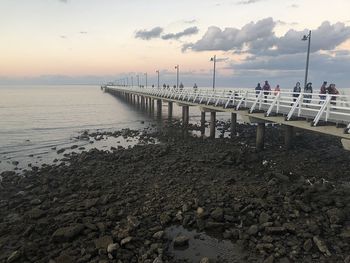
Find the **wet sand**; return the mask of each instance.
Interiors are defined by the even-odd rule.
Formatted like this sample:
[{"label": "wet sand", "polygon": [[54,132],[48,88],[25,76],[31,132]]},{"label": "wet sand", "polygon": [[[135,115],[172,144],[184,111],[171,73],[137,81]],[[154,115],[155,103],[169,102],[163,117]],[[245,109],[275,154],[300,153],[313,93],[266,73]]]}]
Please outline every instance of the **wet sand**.
[{"label": "wet sand", "polygon": [[[50,165],[28,171],[22,176],[17,176],[12,172],[3,172],[0,188],[0,262],[174,262],[223,262],[350,262],[350,153],[343,150],[339,141],[331,137],[301,132],[295,139],[295,148],[287,152],[283,147],[283,138],[279,127],[267,127],[266,151],[257,154],[254,147],[255,127],[246,125],[239,125],[237,139],[223,138],[213,140],[193,137],[180,130],[176,123],[157,133],[142,135],[145,145],[137,145],[129,149],[95,150],[66,156],[66,161],[57,165]],[[215,250],[194,249],[192,231],[213,238],[220,242],[231,242],[237,257],[230,261],[226,256],[232,253],[221,249],[219,244]],[[182,227],[187,231],[179,231],[176,236],[168,234],[171,227]],[[180,242],[183,253],[173,246],[175,242]],[[134,137],[138,133],[130,132],[127,136]]]}]

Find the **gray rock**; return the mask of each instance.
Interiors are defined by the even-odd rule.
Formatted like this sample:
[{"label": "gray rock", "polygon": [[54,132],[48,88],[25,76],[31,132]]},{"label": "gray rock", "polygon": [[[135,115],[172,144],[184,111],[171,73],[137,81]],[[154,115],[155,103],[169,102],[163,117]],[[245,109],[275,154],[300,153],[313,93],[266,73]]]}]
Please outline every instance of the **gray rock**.
[{"label": "gray rock", "polygon": [[46,214],[46,212],[38,208],[35,208],[33,209],[26,214],[32,219],[38,219],[42,217]]},{"label": "gray rock", "polygon": [[121,240],[120,244],[122,245],[120,246],[123,246],[131,242],[133,238],[130,236],[128,237],[127,237]]},{"label": "gray rock", "polygon": [[173,239],[174,244],[174,248],[183,247],[184,247],[188,246],[189,242],[189,238],[188,237],[183,235],[180,235]]},{"label": "gray rock", "polygon": [[6,262],[9,263],[11,263],[17,261],[21,256],[21,252],[17,250],[18,251],[15,251],[8,257]]},{"label": "gray rock", "polygon": [[321,252],[325,255],[327,256],[331,256],[331,254],[326,245],[325,242],[318,237],[314,235],[313,240],[315,244],[319,250]]},{"label": "gray rock", "polygon": [[303,245],[303,249],[307,252],[308,252],[312,249],[313,245],[313,243],[311,239],[307,239],[304,243]]},{"label": "gray rock", "polygon": [[114,258],[117,256],[117,252],[120,247],[118,243],[110,243],[107,247],[107,251],[109,258],[113,259]]},{"label": "gray rock", "polygon": [[210,263],[210,259],[206,257],[205,257],[201,259],[199,263]]},{"label": "gray rock", "polygon": [[217,208],[213,210],[210,215],[211,215],[212,218],[217,221],[222,221],[224,216],[224,212],[222,208]]},{"label": "gray rock", "polygon": [[113,244],[113,240],[111,236],[104,236],[94,240],[94,242],[96,249],[101,249],[99,248],[106,249],[108,248],[108,245]]},{"label": "gray rock", "polygon": [[162,239],[164,235],[164,231],[159,231],[153,234],[153,238],[158,239],[158,240]]},{"label": "gray rock", "polygon": [[60,228],[55,231],[52,236],[52,240],[55,242],[65,242],[73,240],[73,239],[81,233],[84,229],[84,225],[81,224],[77,224],[72,226]]},{"label": "gray rock", "polygon": [[259,223],[262,224],[266,223],[268,222],[270,218],[269,214],[265,213],[267,212],[263,212],[261,213],[260,214],[259,219]]},{"label": "gray rock", "polygon": [[250,227],[247,232],[248,232],[249,235],[256,235],[258,232],[258,226],[257,225],[254,225],[250,226]]}]

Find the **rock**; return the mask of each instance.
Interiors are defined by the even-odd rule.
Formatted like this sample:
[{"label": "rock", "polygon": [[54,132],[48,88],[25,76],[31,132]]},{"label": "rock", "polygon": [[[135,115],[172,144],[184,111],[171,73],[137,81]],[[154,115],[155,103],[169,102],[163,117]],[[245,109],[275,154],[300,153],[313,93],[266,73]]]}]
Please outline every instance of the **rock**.
[{"label": "rock", "polygon": [[274,255],[270,255],[270,256],[266,258],[263,262],[264,263],[274,263],[275,261]]},{"label": "rock", "polygon": [[204,209],[202,207],[198,207],[196,213],[197,211],[197,216],[200,217],[204,214]]},{"label": "rock", "polygon": [[164,231],[159,231],[153,234],[153,238],[158,239],[158,240],[162,239],[164,235]]},{"label": "rock", "polygon": [[127,219],[128,225],[130,229],[134,229],[138,227],[140,224],[139,220],[134,216],[128,216]]},{"label": "rock", "polygon": [[159,257],[158,255],[157,259],[156,257],[152,263],[163,263],[163,261],[160,255]]},{"label": "rock", "polygon": [[74,263],[76,262],[71,256],[64,254],[60,255],[59,257],[55,258],[55,263]]},{"label": "rock", "polygon": [[340,209],[336,208],[331,208],[333,209],[329,209],[327,212],[328,217],[331,224],[341,224],[343,222],[344,216],[343,212]]},{"label": "rock", "polygon": [[120,244],[122,245],[120,246],[125,246],[123,245],[127,244],[131,242],[133,238],[130,236],[128,237],[127,237],[121,240]]},{"label": "rock", "polygon": [[55,242],[65,242],[73,240],[73,239],[81,233],[84,229],[84,225],[81,224],[77,224],[72,226],[60,228],[55,231],[52,236],[52,240]]},{"label": "rock", "polygon": [[258,226],[257,225],[254,225],[250,226],[250,227],[247,232],[248,232],[249,235],[253,235],[252,236],[257,234],[258,232]]},{"label": "rock", "polygon": [[116,257],[117,256],[117,252],[120,247],[118,243],[110,243],[107,247],[107,252],[112,259]]},{"label": "rock", "polygon": [[59,154],[63,153],[65,150],[66,149],[61,148],[63,149],[60,149],[55,153]]},{"label": "rock", "polygon": [[20,163],[17,161],[12,161],[12,164],[16,166]]},{"label": "rock", "polygon": [[273,234],[277,235],[282,234],[287,230],[283,227],[266,227],[265,230],[266,233],[269,234]]},{"label": "rock", "polygon": [[15,251],[8,257],[6,262],[9,263],[15,262],[20,259],[21,255],[21,252],[17,250],[18,251]]},{"label": "rock", "polygon": [[344,229],[340,235],[338,236],[345,238],[350,238],[350,227],[349,227],[345,229]]},{"label": "rock", "polygon": [[268,222],[270,218],[269,214],[265,213],[267,212],[263,212],[261,213],[260,214],[259,219],[259,223],[262,224],[266,223]]},{"label": "rock", "polygon": [[323,240],[322,241],[319,237],[315,236],[314,235],[313,240],[320,252],[321,252],[325,255],[327,256],[331,256],[331,254]]},{"label": "rock", "polygon": [[311,239],[307,239],[304,243],[303,245],[303,249],[307,252],[308,252],[312,249],[313,243]]},{"label": "rock", "polygon": [[189,242],[189,238],[188,237],[183,235],[180,235],[178,236],[173,240],[174,244],[174,248],[184,247],[188,246]]},{"label": "rock", "polygon": [[222,221],[224,216],[224,213],[222,208],[217,208],[213,210],[210,215],[214,220],[218,221]]},{"label": "rock", "polygon": [[111,236],[104,236],[94,240],[94,242],[96,249],[107,249],[109,244],[113,244],[113,240]]},{"label": "rock", "polygon": [[26,214],[30,217],[28,218],[34,219],[38,219],[42,217],[46,214],[46,212],[38,208],[35,208],[33,209]]},{"label": "rock", "polygon": [[201,259],[199,263],[210,263],[210,259],[206,257],[205,257]]},{"label": "rock", "polygon": [[162,225],[165,225],[171,222],[171,217],[166,213],[162,213],[160,216],[160,221]]}]

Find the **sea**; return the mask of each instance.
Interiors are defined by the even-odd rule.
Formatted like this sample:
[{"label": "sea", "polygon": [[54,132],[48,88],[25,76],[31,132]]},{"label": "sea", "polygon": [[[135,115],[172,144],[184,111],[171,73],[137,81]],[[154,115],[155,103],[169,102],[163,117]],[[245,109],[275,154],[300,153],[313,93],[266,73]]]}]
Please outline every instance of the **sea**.
[{"label": "sea", "polygon": [[[100,86],[88,85],[30,85],[12,86],[0,86],[0,172],[15,170],[19,172],[30,169],[34,166],[39,167],[45,164],[51,164],[62,158],[62,154],[57,154],[58,150],[65,149],[64,153],[79,152],[79,148],[86,150],[95,148],[108,150],[112,147],[129,147],[137,144],[137,139],[110,138],[94,142],[81,140],[76,138],[85,131],[93,132],[98,131],[114,131],[124,129],[143,129],[147,127],[156,127],[157,118],[144,111],[117,98],[108,93],[101,91]],[[190,122],[198,123],[200,119],[200,110],[193,106],[190,110]],[[174,118],[181,118],[181,108],[174,104]],[[217,115],[218,120],[228,120],[230,114],[222,113]],[[162,116],[167,117],[167,104],[164,104]],[[75,149],[71,150],[73,145]]]}]

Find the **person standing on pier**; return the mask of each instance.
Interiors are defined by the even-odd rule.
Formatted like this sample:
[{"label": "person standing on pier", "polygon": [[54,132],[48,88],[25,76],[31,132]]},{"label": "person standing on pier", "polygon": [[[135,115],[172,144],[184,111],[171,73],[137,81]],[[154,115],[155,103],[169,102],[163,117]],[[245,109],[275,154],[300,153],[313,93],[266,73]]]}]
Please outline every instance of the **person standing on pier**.
[{"label": "person standing on pier", "polygon": [[309,82],[304,89],[304,94],[305,92],[304,99],[305,97],[304,102],[304,103],[308,103],[307,104],[311,102],[312,95],[313,91],[312,84],[313,83]]},{"label": "person standing on pier", "polygon": [[[339,91],[336,88],[335,84],[330,84],[328,88],[327,87],[328,94],[337,95],[339,95]],[[336,102],[337,96],[332,96],[331,98],[331,102],[330,102],[332,105],[336,105]]]},{"label": "person standing on pier", "polygon": [[280,89],[280,85],[277,85],[275,89],[274,90],[274,95],[277,96],[281,90]]},{"label": "person standing on pier", "polygon": [[255,88],[256,94],[256,96],[257,98],[260,93],[262,89],[261,85],[260,84],[259,82]]},{"label": "person standing on pier", "polygon": [[301,92],[301,89],[300,82],[297,82],[294,88],[293,89],[293,102],[295,102],[299,96]]},{"label": "person standing on pier", "polygon": [[264,99],[265,97],[264,103],[267,103],[267,97],[270,93],[271,89],[270,85],[267,80],[266,80],[264,85],[262,89],[264,92]]},{"label": "person standing on pier", "polygon": [[320,99],[319,104],[322,104],[326,97],[327,96],[322,94],[327,94],[327,89],[326,84],[327,86],[327,81],[324,81],[320,89],[320,94],[321,94],[323,95],[319,95]]}]

